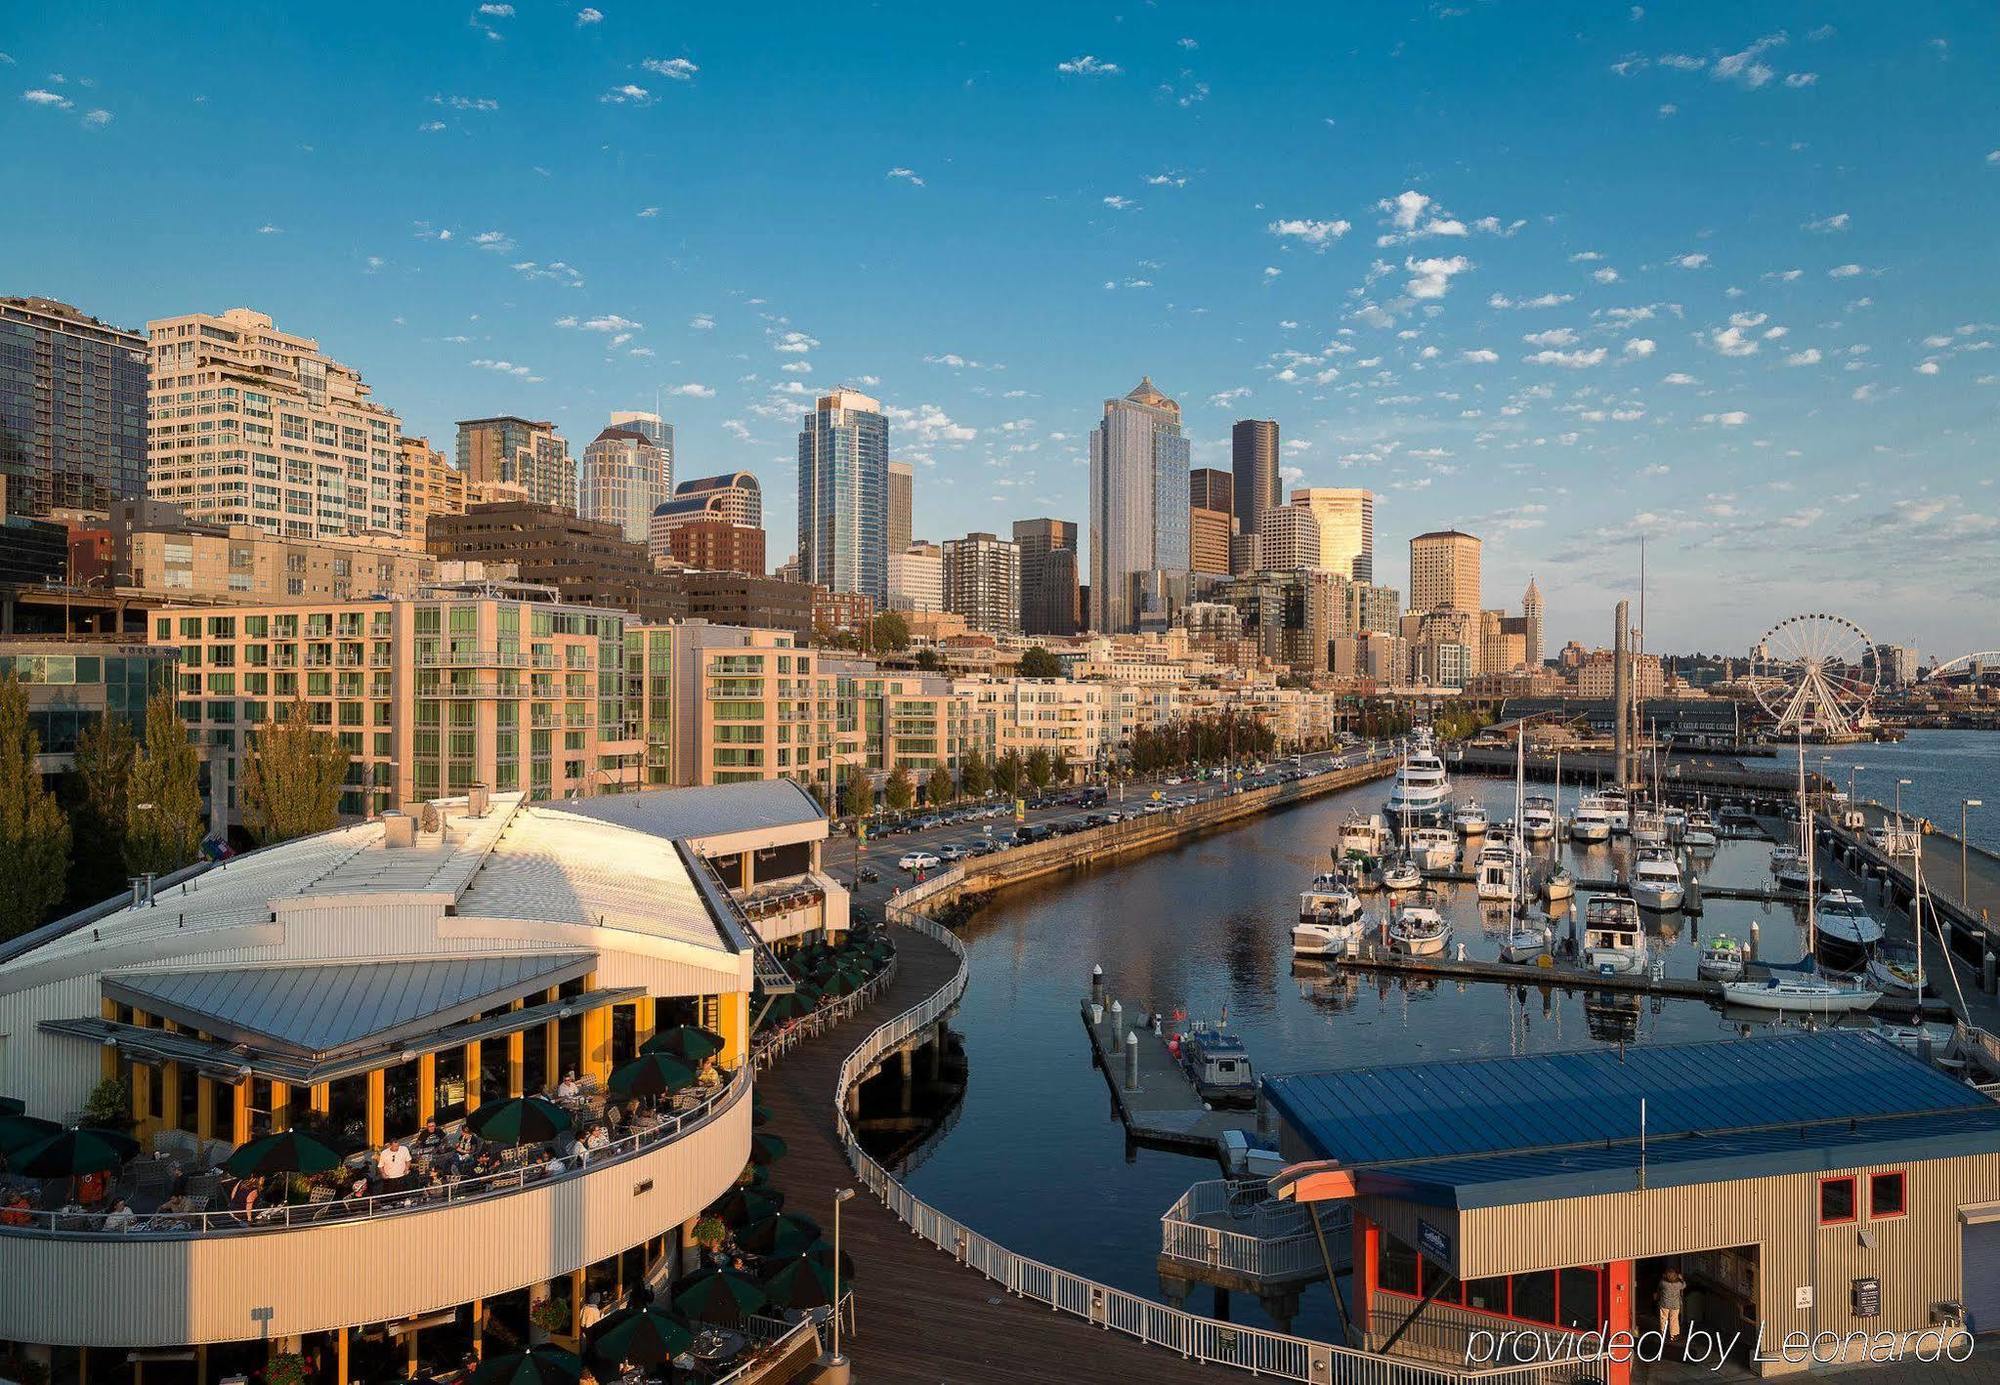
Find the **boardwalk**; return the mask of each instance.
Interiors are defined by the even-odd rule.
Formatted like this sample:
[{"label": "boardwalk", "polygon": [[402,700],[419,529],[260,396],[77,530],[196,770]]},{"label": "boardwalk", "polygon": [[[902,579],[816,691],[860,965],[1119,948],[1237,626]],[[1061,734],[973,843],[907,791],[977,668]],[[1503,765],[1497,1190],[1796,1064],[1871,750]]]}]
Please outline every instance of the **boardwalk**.
[{"label": "boardwalk", "polygon": [[[846,1204],[842,1214],[843,1246],[855,1259],[860,1337],[848,1347],[857,1380],[914,1385],[998,1381],[1069,1385],[1074,1381],[1119,1378],[1152,1382],[1215,1381],[1217,1368],[1201,1368],[1172,1354],[1013,1299],[998,1286],[915,1237],[864,1192]],[[768,1129],[785,1139],[790,1152],[774,1169],[774,1180],[787,1195],[787,1208],[815,1217],[830,1229],[834,1189],[855,1185],[834,1130],[834,1087],[841,1061],[877,1024],[928,997],[949,979],[956,962],[945,948],[928,939],[897,928],[898,974],[891,989],[869,1012],[798,1048],[759,1082],[758,1093],[773,1115]]]}]

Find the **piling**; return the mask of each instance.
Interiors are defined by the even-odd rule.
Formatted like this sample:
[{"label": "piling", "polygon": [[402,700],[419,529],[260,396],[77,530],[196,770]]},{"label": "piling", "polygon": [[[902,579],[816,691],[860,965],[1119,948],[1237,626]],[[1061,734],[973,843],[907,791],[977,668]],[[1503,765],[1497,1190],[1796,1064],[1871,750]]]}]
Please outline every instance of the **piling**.
[{"label": "piling", "polygon": [[1125,1043],[1125,1086],[1128,1091],[1136,1091],[1139,1087],[1139,1041],[1135,1031],[1127,1031]]},{"label": "piling", "polygon": [[1760,932],[1760,923],[1754,919],[1750,923],[1750,935],[1748,945],[1748,959],[1752,961],[1756,960],[1759,954]]},{"label": "piling", "polygon": [[1091,981],[1090,998],[1092,1003],[1101,1006],[1104,1001],[1104,974],[1101,964],[1094,964],[1091,973]]},{"label": "piling", "polygon": [[1993,951],[1988,950],[1983,953],[1982,972],[1982,989],[1989,997],[2000,993],[2000,976],[1996,976],[1996,970],[2000,968],[2000,960]]}]

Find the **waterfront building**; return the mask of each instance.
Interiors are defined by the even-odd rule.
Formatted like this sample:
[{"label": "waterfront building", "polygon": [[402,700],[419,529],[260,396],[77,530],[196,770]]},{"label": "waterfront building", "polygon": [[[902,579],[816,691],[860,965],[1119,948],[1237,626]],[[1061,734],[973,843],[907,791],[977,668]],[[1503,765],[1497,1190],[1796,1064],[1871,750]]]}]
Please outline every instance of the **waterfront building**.
[{"label": "waterfront building", "polygon": [[463,514],[433,516],[428,529],[428,550],[441,561],[480,563],[489,571],[508,574],[522,582],[554,587],[566,601],[633,612],[648,620],[668,620],[685,613],[684,603],[667,575],[656,571],[643,545],[629,540],[612,524],[580,518],[559,506],[517,500],[469,505]]},{"label": "waterfront building", "polygon": [[1020,552],[1021,599],[1021,629],[1024,634],[1064,637],[1076,635],[1085,623],[1079,576],[1078,526],[1072,522],[1045,517],[1014,521],[1011,535]]},{"label": "waterfront building", "polygon": [[887,472],[887,552],[892,557],[909,549],[913,541],[913,510],[914,464],[902,461],[890,461]]},{"label": "waterfront building", "polygon": [[655,510],[672,498],[672,452],[639,428],[614,424],[603,429],[585,449],[579,487],[579,513],[581,517],[613,524],[629,542],[647,543]]},{"label": "waterfront building", "polygon": [[674,524],[667,532],[667,560],[692,568],[716,571],[736,572],[762,577],[766,570],[765,533],[762,528],[706,518]]},{"label": "waterfront building", "polygon": [[528,589],[502,596],[482,584],[462,589],[439,587],[417,595],[345,601],[305,601],[235,609],[163,607],[152,618],[154,643],[178,647],[181,709],[210,760],[211,816],[218,826],[242,820],[238,788],[251,733],[284,715],[294,700],[305,701],[313,724],[334,734],[352,758],[340,805],[343,816],[362,816],[479,784],[539,800],[613,792],[636,785],[638,748],[622,740],[625,614],[555,601]]},{"label": "waterfront building", "polygon": [[[1613,694],[1615,659],[1611,651],[1597,650],[1587,653],[1575,667],[1576,696],[1586,699],[1609,699]],[[1665,694],[1665,675],[1661,659],[1653,655],[1627,654],[1633,696],[1639,699],[1662,698]]]},{"label": "waterfront building", "polygon": [[40,297],[0,297],[0,482],[5,498],[0,513],[45,519],[56,508],[103,512],[118,500],[142,497],[147,489],[148,342],[141,334],[106,324],[68,304]]},{"label": "waterfront building", "polygon": [[680,784],[721,784],[792,778],[826,798],[837,789],[837,766],[853,756],[853,732],[847,732],[849,751],[841,752],[838,680],[825,669],[819,651],[797,647],[791,632],[717,625],[693,620],[674,627],[669,654],[666,710],[671,722],[664,730],[657,724],[659,698],[648,696],[639,739],[649,745],[662,738],[672,745],[669,773]]},{"label": "waterfront building", "polygon": [[286,536],[248,525],[203,523],[189,519],[179,505],[139,499],[115,504],[107,528],[111,547],[110,566],[122,584],[169,601],[202,600],[235,604],[263,604],[288,600],[337,601],[378,594],[410,594],[435,580],[437,560],[392,538],[373,536],[311,538]]},{"label": "waterfront building", "polygon": [[400,497],[400,421],[394,412],[374,402],[359,372],[324,355],[315,340],[278,330],[268,314],[235,307],[221,314],[193,314],[148,322],[150,356],[148,494],[183,505],[195,519],[255,527],[297,538],[334,537],[365,530],[408,537],[408,515]]},{"label": "waterfront building", "polygon": [[1410,610],[1416,613],[1443,609],[1477,613],[1481,608],[1481,540],[1456,529],[1419,534],[1410,540],[1411,589]]},{"label": "waterfront building", "polygon": [[0,636],[0,677],[11,671],[28,695],[28,726],[40,746],[35,768],[49,779],[71,768],[76,742],[85,730],[109,714],[129,722],[135,739],[143,739],[148,698],[156,691],[173,687],[178,650],[169,644],[152,645],[110,637],[55,640]]},{"label": "waterfront building", "polygon": [[[474,795],[298,840],[190,872],[187,890],[100,906],[0,949],[0,1085],[40,1117],[79,1111],[103,1078],[121,1079],[141,1145],[175,1154],[205,1198],[212,1165],[232,1148],[265,1134],[300,1129],[363,1164],[392,1137],[407,1146],[431,1118],[454,1135],[467,1116],[520,1095],[550,1093],[568,1073],[595,1091],[657,1031],[697,1023],[723,1038],[713,1071],[661,1120],[621,1128],[586,1160],[508,1156],[500,1172],[460,1174],[448,1197],[384,1185],[348,1196],[349,1171],[300,1179],[299,1205],[268,1197],[269,1216],[215,1206],[138,1230],[39,1214],[0,1225],[0,1332],[63,1381],[217,1380],[263,1373],[277,1352],[319,1360],[335,1380],[405,1379],[417,1363],[527,1339],[551,1297],[569,1304],[572,1335],[587,1292],[614,1298],[697,1267],[693,1220],[732,1185],[752,1154],[752,986],[777,972],[769,945],[843,934],[848,896],[825,867],[826,819],[803,791],[782,782],[536,805],[517,794]],[[146,1157],[129,1177],[173,1170]]]},{"label": "waterfront building", "polygon": [[1477,673],[1475,648],[1465,643],[1443,639],[1423,639],[1411,645],[1412,665],[1411,676],[1416,683],[1430,687],[1456,690],[1464,688]]},{"label": "waterfront building", "polygon": [[552,422],[531,420],[515,416],[499,416],[457,422],[457,464],[469,487],[478,488],[485,499],[519,498],[534,504],[576,511],[578,499],[576,465],[566,442]]},{"label": "waterfront building", "polygon": [[944,553],[937,545],[922,541],[910,543],[902,551],[892,551],[889,557],[889,609],[902,613],[939,611],[944,609]]},{"label": "waterfront building", "polygon": [[1279,424],[1271,420],[1244,419],[1235,422],[1232,429],[1233,514],[1238,531],[1245,534],[1257,534],[1265,510],[1281,504]]},{"label": "waterfront building", "polygon": [[[1283,569],[1269,569],[1230,579],[1216,588],[1216,600],[1237,608],[1243,638],[1252,642],[1263,657],[1301,673],[1325,672],[1330,667],[1331,643],[1337,636],[1348,633],[1345,582],[1335,575],[1307,565]],[[1266,513],[1266,521],[1290,507],[1280,507]],[[1306,536],[1315,532],[1306,516]]]},{"label": "waterfront building", "polygon": [[1256,533],[1257,545],[1256,567],[1258,571],[1287,571],[1297,569],[1327,570],[1320,560],[1320,523],[1312,511],[1300,504],[1268,506],[1260,517]]},{"label": "waterfront building", "polygon": [[1522,628],[1525,662],[1532,667],[1539,667],[1543,663],[1544,647],[1544,600],[1532,575],[1522,598]]},{"label": "waterfront building", "polygon": [[887,604],[888,524],[887,520],[888,422],[877,399],[844,387],[819,398],[814,411],[805,416],[799,438],[798,529],[799,557],[803,579],[842,593],[860,593],[878,606]]},{"label": "waterfront building", "polygon": [[963,743],[971,733],[971,700],[955,693],[950,679],[935,673],[882,669],[867,661],[822,657],[821,673],[833,683],[839,726],[854,728],[853,740],[836,748],[843,762],[859,766],[879,783],[899,768],[908,770],[919,786],[934,768],[943,767],[955,777]]},{"label": "waterfront building", "polygon": [[1188,499],[1189,441],[1183,434],[1179,406],[1144,378],[1128,395],[1104,401],[1102,422],[1090,434],[1090,629],[1108,634],[1136,630],[1147,624],[1171,624],[1176,610],[1185,603],[1189,566]]},{"label": "waterfront building", "polygon": [[427,438],[404,435],[399,439],[400,457],[398,481],[406,514],[406,534],[412,546],[421,548],[426,540],[430,515],[464,513],[469,498],[465,477],[440,451],[431,447]]},{"label": "waterfront building", "polygon": [[1374,582],[1374,492],[1361,488],[1306,487],[1292,490],[1290,505],[1304,508],[1313,515],[1319,530],[1319,556],[1317,565],[1360,584]]},{"label": "waterfront building", "polygon": [[969,628],[993,633],[1021,633],[1022,565],[1020,547],[991,533],[973,532],[960,539],[948,539],[943,546],[944,608],[965,615]]}]

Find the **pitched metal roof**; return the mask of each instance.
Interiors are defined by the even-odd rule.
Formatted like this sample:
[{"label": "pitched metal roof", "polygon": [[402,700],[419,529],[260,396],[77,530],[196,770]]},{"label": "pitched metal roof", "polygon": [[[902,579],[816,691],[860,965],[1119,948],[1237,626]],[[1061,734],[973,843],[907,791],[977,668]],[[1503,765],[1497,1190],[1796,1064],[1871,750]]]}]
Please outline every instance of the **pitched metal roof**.
[{"label": "pitched metal roof", "polygon": [[[1277,1113],[1316,1155],[1365,1171],[1363,1190],[1466,1206],[1630,1188],[1643,1161],[1651,1187],[1873,1162],[1890,1146],[1917,1158],[2000,1150],[2000,1106],[1871,1033],[1831,1032],[1363,1069],[1267,1079],[1266,1094]],[[1645,1102],[1645,1142],[1640,1139],[1641,1100]]]},{"label": "pitched metal roof", "polygon": [[585,975],[596,962],[593,952],[567,951],[425,961],[242,967],[168,972],[125,972],[105,975],[102,988],[107,997],[197,1028],[225,1042],[317,1059],[365,1048],[379,1048],[456,1023],[520,997]]},{"label": "pitched metal roof", "polygon": [[705,837],[766,828],[823,822],[825,814],[811,794],[793,780],[779,780],[639,792],[539,805],[539,811],[567,813],[623,826],[670,840]]}]

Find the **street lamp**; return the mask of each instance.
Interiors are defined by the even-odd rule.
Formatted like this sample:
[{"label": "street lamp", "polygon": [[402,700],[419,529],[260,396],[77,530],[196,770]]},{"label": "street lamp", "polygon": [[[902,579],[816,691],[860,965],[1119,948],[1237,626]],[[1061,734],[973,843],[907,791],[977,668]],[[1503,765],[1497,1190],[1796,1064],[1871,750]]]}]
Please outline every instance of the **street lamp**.
[{"label": "street lamp", "polygon": [[1964,799],[1961,803],[1961,830],[1960,834],[1961,852],[1961,903],[1970,911],[1969,887],[1969,868],[1967,838],[1967,820],[1969,809],[1984,806],[1981,799]]},{"label": "street lamp", "polygon": [[1913,785],[1913,780],[1906,778],[1900,778],[1896,780],[1895,797],[1895,804],[1896,832],[1900,835],[1903,830],[1903,817],[1900,806],[1900,791],[1902,787]]},{"label": "street lamp", "polygon": [[841,1352],[841,1318],[842,1312],[840,1270],[841,1212],[843,1203],[855,1197],[855,1188],[847,1187],[834,1192],[833,1287],[832,1321],[833,1329],[831,1353],[821,1359],[822,1378],[834,1385],[843,1385],[850,1379],[850,1364]]},{"label": "street lamp", "polygon": [[1854,800],[1856,780],[1856,775],[1867,768],[1865,765],[1853,764],[1850,767],[1849,790],[1849,804],[1854,805]]}]

